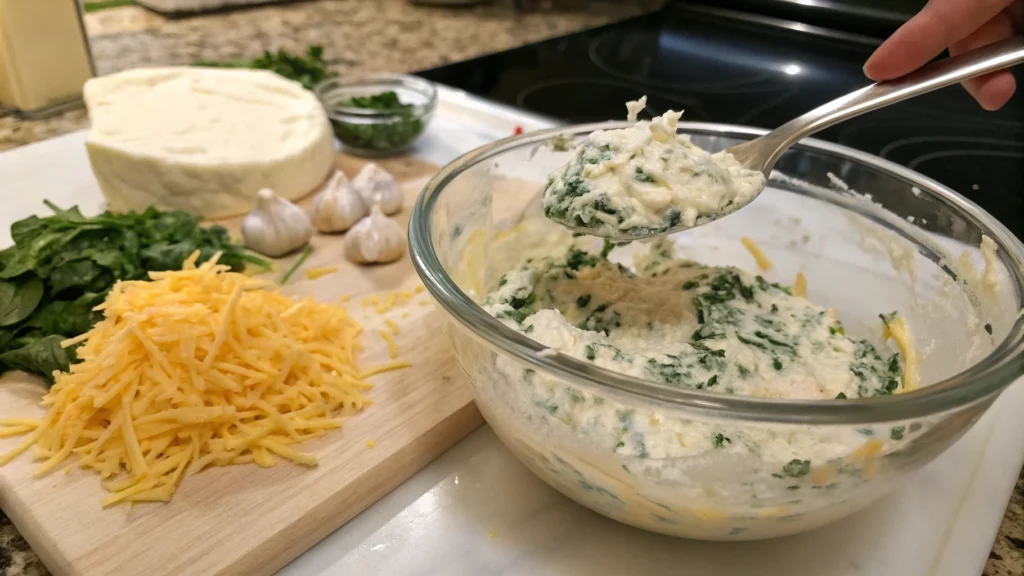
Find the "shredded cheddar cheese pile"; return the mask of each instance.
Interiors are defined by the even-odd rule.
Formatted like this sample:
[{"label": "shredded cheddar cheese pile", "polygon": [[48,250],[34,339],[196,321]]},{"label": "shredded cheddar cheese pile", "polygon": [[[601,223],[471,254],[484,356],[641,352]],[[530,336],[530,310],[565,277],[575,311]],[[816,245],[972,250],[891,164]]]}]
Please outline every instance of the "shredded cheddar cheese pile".
[{"label": "shredded cheddar cheese pile", "polygon": [[37,473],[43,475],[77,454],[80,466],[98,472],[111,495],[103,500],[104,507],[121,502],[170,501],[181,478],[209,466],[251,463],[270,467],[278,456],[307,466],[318,463],[313,455],[295,450],[294,445],[342,426],[341,416],[358,411],[371,402],[362,392],[372,387],[364,379],[373,374],[408,365],[400,362],[361,372],[356,364],[361,328],[344,309],[307,300],[297,302],[275,291],[269,283],[232,272],[212,260],[196,268],[196,252],[179,271],[150,273],[151,281],[120,282],[100,306],[105,318],[86,334],[63,343],[66,347],[83,341],[69,373],[56,373],[56,382],[42,401],[49,411],[41,422],[18,419],[0,420],[0,437],[32,432],[18,448],[0,457],[1,466],[34,446],[35,459],[44,460]]}]

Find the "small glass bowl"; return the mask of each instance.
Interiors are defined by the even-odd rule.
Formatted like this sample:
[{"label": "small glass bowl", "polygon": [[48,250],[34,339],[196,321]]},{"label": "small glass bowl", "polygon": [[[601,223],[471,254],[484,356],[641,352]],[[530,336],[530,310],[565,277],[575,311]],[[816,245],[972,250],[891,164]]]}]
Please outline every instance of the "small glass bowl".
[{"label": "small glass bowl", "polygon": [[[436,105],[437,95],[436,90],[430,82],[412,76],[399,74],[380,74],[346,79],[333,78],[325,81],[315,87],[314,92],[324,106],[335,134],[341,142],[345,152],[365,156],[388,156],[404,151],[421,135],[432,117]],[[390,91],[395,92],[403,107],[389,109],[371,108],[343,105],[354,97],[367,97]]]}]

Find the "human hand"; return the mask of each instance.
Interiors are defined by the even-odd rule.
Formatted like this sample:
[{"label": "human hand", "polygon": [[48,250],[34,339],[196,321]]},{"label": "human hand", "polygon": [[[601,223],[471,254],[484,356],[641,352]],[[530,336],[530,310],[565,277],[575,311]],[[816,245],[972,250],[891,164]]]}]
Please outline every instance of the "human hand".
[{"label": "human hand", "polygon": [[[1013,36],[1024,30],[1024,0],[929,0],[925,7],[901,27],[877,49],[867,61],[864,67],[865,74],[874,81],[888,80],[905,75],[925,64],[948,48],[952,56]],[[1003,106],[1014,93],[1016,86],[1014,77],[1009,70],[1004,70],[968,80],[963,83],[968,92],[987,110],[995,110]]]}]

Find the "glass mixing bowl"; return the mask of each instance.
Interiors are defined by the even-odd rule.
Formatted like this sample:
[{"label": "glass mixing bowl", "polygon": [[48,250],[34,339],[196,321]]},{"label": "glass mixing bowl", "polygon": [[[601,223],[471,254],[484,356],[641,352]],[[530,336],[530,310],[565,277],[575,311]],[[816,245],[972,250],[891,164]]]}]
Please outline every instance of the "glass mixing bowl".
[{"label": "glass mixing bowl", "polygon": [[[673,236],[678,251],[692,260],[753,270],[755,263],[739,239],[752,237],[774,262],[766,277],[790,285],[799,271],[808,278],[808,298],[836,310],[848,333],[883,347],[879,314],[898,310],[910,326],[920,365],[922,388],[886,397],[823,401],[744,397],[675,387],[618,374],[564,354],[551,354],[541,345],[492,317],[479,304],[503,274],[525,256],[542,252],[551,223],[539,216],[537,195],[551,173],[572,155],[556,138],[578,140],[593,130],[627,127],[619,122],[559,128],[506,139],[465,154],[441,170],[427,185],[414,208],[410,225],[411,254],[420,277],[444,313],[444,330],[469,378],[477,405],[498,436],[525,465],[561,493],[610,518],[648,530],[683,537],[713,540],[761,539],[805,531],[849,515],[889,491],[909,473],[935,458],[966,432],[1022,370],[1024,322],[1020,314],[1024,292],[1024,245],[990,215],[939,183],[881,159],[833,144],[807,139],[783,156],[765,192],[749,206],[719,221]],[[713,152],[759,135],[764,131],[736,126],[680,123],[678,130]],[[684,434],[658,434],[659,430],[719,429],[724,439],[715,446],[685,446]],[[623,433],[643,428],[650,437],[643,451],[624,446]],[[611,253],[617,260],[647,248],[636,243]],[[978,249],[984,236],[996,244],[995,257]]]}]

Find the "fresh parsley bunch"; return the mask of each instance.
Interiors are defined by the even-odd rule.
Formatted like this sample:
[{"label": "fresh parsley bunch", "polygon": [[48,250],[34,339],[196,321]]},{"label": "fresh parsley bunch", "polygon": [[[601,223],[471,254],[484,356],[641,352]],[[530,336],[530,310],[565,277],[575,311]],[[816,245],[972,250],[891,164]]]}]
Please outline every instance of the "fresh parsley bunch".
[{"label": "fresh parsley bunch", "polygon": [[202,60],[194,62],[195,66],[223,68],[245,68],[269,70],[291,80],[299,82],[308,90],[312,90],[317,84],[334,75],[328,68],[327,64],[323,58],[323,50],[321,46],[314,45],[309,47],[305,57],[290,54],[284,50],[279,50],[275,53],[266,50],[263,55],[251,60],[225,61]]}]

